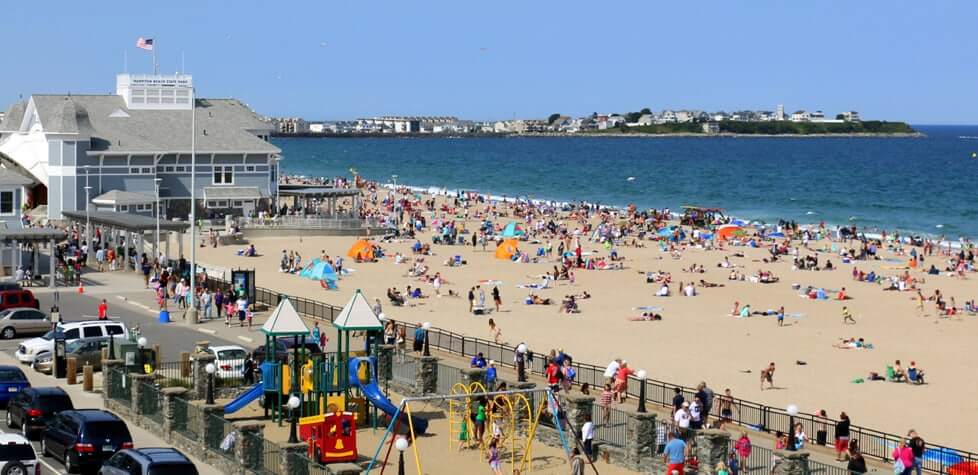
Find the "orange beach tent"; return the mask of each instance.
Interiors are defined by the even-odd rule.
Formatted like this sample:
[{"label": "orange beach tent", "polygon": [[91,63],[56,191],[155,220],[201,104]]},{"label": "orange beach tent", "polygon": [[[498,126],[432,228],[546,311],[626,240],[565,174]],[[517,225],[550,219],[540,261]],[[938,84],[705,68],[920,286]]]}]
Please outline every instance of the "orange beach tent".
[{"label": "orange beach tent", "polygon": [[348,257],[361,261],[374,261],[374,245],[368,240],[361,239],[361,240],[356,241],[347,253]]},{"label": "orange beach tent", "polygon": [[740,236],[745,234],[744,230],[740,226],[732,225],[722,225],[717,228],[716,235],[719,239],[726,240],[736,236]]},{"label": "orange beach tent", "polygon": [[497,259],[508,260],[512,260],[513,255],[517,252],[518,248],[516,239],[506,239],[496,247],[495,256]]}]

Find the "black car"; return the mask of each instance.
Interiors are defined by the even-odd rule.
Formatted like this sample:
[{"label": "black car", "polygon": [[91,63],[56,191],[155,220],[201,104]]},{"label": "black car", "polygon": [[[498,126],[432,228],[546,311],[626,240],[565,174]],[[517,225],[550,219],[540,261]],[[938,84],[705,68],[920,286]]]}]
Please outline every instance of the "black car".
[{"label": "black car", "polygon": [[[276,356],[278,361],[286,362],[288,358],[288,354],[294,351],[295,342],[291,339],[284,339],[280,340],[276,340]],[[319,343],[305,342],[304,349],[307,356],[315,355],[323,353],[318,344]],[[265,345],[261,345],[254,350],[253,355],[253,359],[257,362],[264,361],[266,352]],[[303,350],[300,347],[300,354]]]},{"label": "black car", "polygon": [[73,409],[73,404],[69,396],[63,389],[56,387],[40,387],[36,388],[26,388],[13,397],[8,404],[6,416],[6,424],[8,428],[20,427],[22,435],[29,440],[32,434],[44,430],[48,423],[60,412]]},{"label": "black car", "polygon": [[59,413],[47,426],[41,439],[42,452],[44,456],[51,456],[62,461],[70,474],[82,468],[97,468],[119,450],[133,448],[132,438],[125,422],[109,411],[94,409],[70,410]]}]

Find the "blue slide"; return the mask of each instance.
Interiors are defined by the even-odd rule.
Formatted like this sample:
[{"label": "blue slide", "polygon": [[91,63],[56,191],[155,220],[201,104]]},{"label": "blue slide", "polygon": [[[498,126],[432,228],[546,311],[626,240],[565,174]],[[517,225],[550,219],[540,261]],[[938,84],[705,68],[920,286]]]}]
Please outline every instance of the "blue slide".
[{"label": "blue slide", "polygon": [[225,406],[224,410],[225,414],[231,414],[241,409],[246,406],[251,402],[261,397],[264,391],[263,383],[259,383],[236,398],[231,402]]},{"label": "blue slide", "polygon": [[[383,412],[393,417],[398,412],[398,408],[387,398],[379,387],[376,380],[376,374],[374,370],[374,362],[372,358],[358,357],[353,357],[349,363],[349,378],[351,387],[359,387],[361,391],[369,401],[372,404]],[[428,425],[428,421],[422,418],[411,416],[411,423],[416,434],[424,434]],[[365,384],[360,384],[358,373],[358,369],[361,361],[369,365],[370,382]],[[408,425],[407,415],[402,412],[399,416],[401,420],[402,426],[406,429]]]}]

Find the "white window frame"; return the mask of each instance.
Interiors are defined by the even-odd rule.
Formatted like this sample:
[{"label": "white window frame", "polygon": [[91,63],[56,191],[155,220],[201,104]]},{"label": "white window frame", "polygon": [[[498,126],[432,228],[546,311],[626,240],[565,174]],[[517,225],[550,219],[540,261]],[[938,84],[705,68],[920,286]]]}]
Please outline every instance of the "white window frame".
[{"label": "white window frame", "polygon": [[[223,165],[214,165],[212,172],[212,183],[215,185],[234,185],[234,175],[235,171],[233,166]],[[231,176],[231,181],[225,181],[225,177],[228,172]],[[219,182],[216,178],[218,173],[220,173],[221,180]]]},{"label": "white window frame", "polygon": [[254,165],[248,165],[246,166],[245,167],[245,172],[255,172],[256,170],[256,166]]},{"label": "white window frame", "polygon": [[17,214],[16,199],[16,191],[12,190],[0,190],[0,195],[7,193],[9,193],[11,197],[10,204],[11,202],[11,211],[8,213],[3,212],[0,209],[0,216],[14,216]]},{"label": "white window frame", "polygon": [[119,212],[128,212],[129,210],[129,209],[128,205],[120,205],[118,206]]}]

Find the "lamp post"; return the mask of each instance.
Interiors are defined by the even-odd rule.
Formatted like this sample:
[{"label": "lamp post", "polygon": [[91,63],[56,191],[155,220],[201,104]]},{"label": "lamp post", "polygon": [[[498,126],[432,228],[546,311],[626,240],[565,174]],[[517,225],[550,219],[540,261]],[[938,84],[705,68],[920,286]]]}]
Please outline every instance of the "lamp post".
[{"label": "lamp post", "polygon": [[431,322],[425,322],[421,325],[424,330],[424,334],[423,357],[430,357],[429,337],[429,333],[431,326]]},{"label": "lamp post", "polygon": [[207,374],[207,383],[206,400],[206,404],[210,405],[214,405],[214,375],[216,368],[213,363],[209,363],[205,366],[205,370]]},{"label": "lamp post", "polygon": [[160,185],[163,179],[158,177],[154,179],[156,204],[156,232],[155,239],[156,245],[154,251],[156,255],[154,259],[158,258],[161,247],[160,238],[160,221],[161,217],[160,198]]},{"label": "lamp post", "polygon": [[406,438],[400,435],[396,440],[394,444],[395,448],[397,449],[399,454],[398,465],[398,475],[405,475],[404,460],[404,453],[408,447],[409,444]]},{"label": "lamp post", "polygon": [[516,348],[517,355],[516,356],[516,361],[518,377],[518,382],[526,382],[525,359],[527,348],[525,344],[521,343]]},{"label": "lamp post", "polygon": [[92,253],[90,225],[90,214],[89,210],[90,194],[92,187],[88,185],[88,168],[86,165],[86,186],[84,187],[85,195],[85,209],[86,215],[85,234],[84,234],[88,251],[86,252],[85,259],[85,265],[88,265],[89,257]]},{"label": "lamp post", "polygon": [[786,450],[792,451],[796,450],[795,445],[794,424],[795,426],[795,416],[797,416],[799,412],[798,406],[794,404],[790,404],[786,407],[786,411],[789,416],[788,441]]},{"label": "lamp post", "polygon": [[646,381],[647,373],[644,369],[636,371],[636,376],[640,381],[641,386],[640,387],[639,398],[637,412],[642,413],[647,412],[646,405]]},{"label": "lamp post", "polygon": [[299,442],[297,435],[297,422],[296,411],[302,401],[294,394],[289,397],[287,402],[287,406],[290,412],[290,433],[288,442],[291,444],[295,444]]},{"label": "lamp post", "polygon": [[139,349],[145,349],[146,346],[148,342],[146,338],[144,337],[140,337],[137,341],[137,345]]}]

